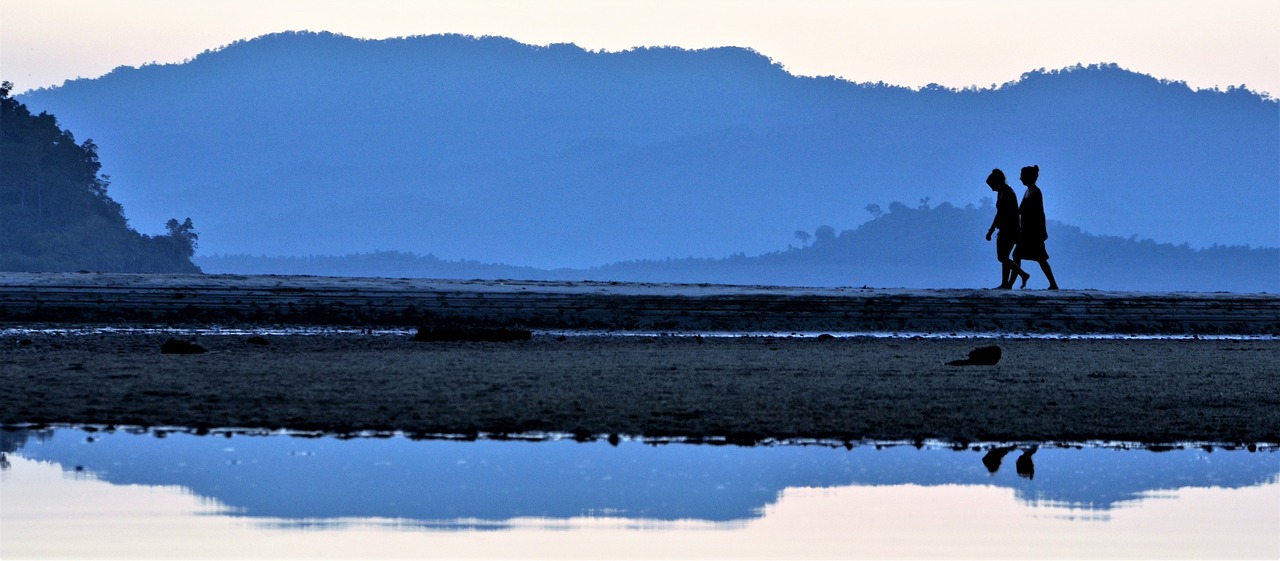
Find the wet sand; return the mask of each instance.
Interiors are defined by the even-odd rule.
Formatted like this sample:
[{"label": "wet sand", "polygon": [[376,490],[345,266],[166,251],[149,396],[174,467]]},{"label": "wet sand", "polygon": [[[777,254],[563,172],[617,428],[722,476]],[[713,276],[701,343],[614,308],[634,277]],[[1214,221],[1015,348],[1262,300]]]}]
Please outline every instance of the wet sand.
[{"label": "wet sand", "polygon": [[[535,432],[724,438],[743,444],[765,439],[1005,441],[1280,442],[1280,298],[1273,295],[955,290],[818,289],[785,287],[204,275],[2,274],[0,278],[0,329],[110,327],[205,328],[196,340],[210,352],[194,355],[161,355],[165,333],[65,335],[12,331],[0,340],[0,424],[65,423],[350,432],[396,430],[425,435],[510,435]],[[375,328],[427,325],[577,330],[831,332],[901,331],[983,333],[996,338],[1016,333],[1239,334],[1268,336],[1243,340],[834,338],[756,337],[724,338],[536,335],[529,342],[414,342],[409,335],[342,334],[269,336],[270,345],[249,345],[246,335],[210,335],[206,329],[217,325],[251,332],[269,325]],[[994,341],[1005,353],[997,366],[945,366]]]},{"label": "wet sand", "polygon": [[1280,297],[1265,294],[1112,292],[1088,290],[1021,290],[830,288],[589,282],[483,281],[285,276],[0,273],[0,324],[69,323],[184,325],[288,325],[415,326],[453,323],[512,326],[536,329],[777,331],[1059,333],[1208,334],[1280,334]]},{"label": "wet sand", "polygon": [[[1175,340],[814,338],[570,337],[537,335],[530,341],[502,343],[427,343],[390,335],[268,336],[269,346],[249,345],[246,336],[202,335],[195,339],[210,352],[194,355],[161,355],[162,334],[99,334],[95,335],[32,335],[30,345],[6,339],[0,352],[0,423],[84,423],[116,425],[309,430],[342,433],[370,430],[402,430],[411,434],[498,435],[547,431],[597,437],[609,434],[717,438],[748,444],[765,438],[818,438],[839,440],[1058,441],[1117,440],[1150,443],[1193,441],[1237,443],[1280,443],[1280,340]],[[1003,359],[995,366],[946,366],[975,347],[993,343],[1003,347]]]}]

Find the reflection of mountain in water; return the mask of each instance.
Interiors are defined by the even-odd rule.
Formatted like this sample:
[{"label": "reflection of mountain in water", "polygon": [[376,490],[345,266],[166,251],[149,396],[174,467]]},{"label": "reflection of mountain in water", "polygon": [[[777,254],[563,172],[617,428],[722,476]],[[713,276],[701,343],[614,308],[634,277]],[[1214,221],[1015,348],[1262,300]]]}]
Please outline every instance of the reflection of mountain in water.
[{"label": "reflection of mountain in water", "polygon": [[178,433],[164,439],[130,434],[90,434],[75,430],[59,430],[56,437],[37,444],[9,438],[25,457],[84,467],[106,481],[118,484],[180,485],[235,508],[245,516],[297,519],[376,517],[431,521],[466,519],[502,521],[518,517],[614,516],[662,520],[694,519],[721,521],[754,518],[786,488],[861,485],[990,485],[1013,488],[1022,501],[1105,510],[1154,490],[1212,486],[1234,488],[1261,484],[1280,477],[1280,454],[1192,450],[1157,453],[1141,450],[1040,448],[1035,454],[1035,479],[1017,477],[1012,459],[992,474],[982,462],[983,452],[902,447],[841,449],[815,446],[786,446],[747,448],[698,445],[647,446],[629,441],[615,448],[603,443],[478,441],[468,442],[276,437],[200,437]]},{"label": "reflection of mountain in water", "polygon": [[0,430],[0,469],[7,469],[9,466],[7,455],[15,452],[23,448],[29,438],[34,437],[42,441],[48,440],[53,434],[53,430],[30,430],[22,429],[20,430]]}]

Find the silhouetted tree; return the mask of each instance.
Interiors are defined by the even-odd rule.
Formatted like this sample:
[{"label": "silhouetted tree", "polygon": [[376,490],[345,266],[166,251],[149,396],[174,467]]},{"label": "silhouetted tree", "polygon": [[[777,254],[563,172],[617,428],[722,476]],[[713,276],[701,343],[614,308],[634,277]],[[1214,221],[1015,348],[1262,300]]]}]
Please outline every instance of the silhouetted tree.
[{"label": "silhouetted tree", "polygon": [[96,145],[91,139],[77,144],[71,132],[60,128],[55,118],[45,112],[33,116],[26,106],[11,97],[12,83],[4,82],[0,84],[0,252],[0,270],[25,271],[200,272],[190,259],[194,252],[196,236],[190,219],[181,224],[171,219],[168,236],[145,236],[129,228],[121,206],[108,196],[109,178],[102,174]]},{"label": "silhouetted tree", "polygon": [[836,237],[836,230],[832,227],[828,225],[821,225],[815,231],[815,244],[823,244],[835,241]]},{"label": "silhouetted tree", "polygon": [[195,250],[197,246],[198,234],[194,232],[192,221],[188,216],[184,222],[180,223],[175,219],[168,220],[166,224],[167,234],[176,247],[180,250],[180,254],[188,258],[194,255]]}]

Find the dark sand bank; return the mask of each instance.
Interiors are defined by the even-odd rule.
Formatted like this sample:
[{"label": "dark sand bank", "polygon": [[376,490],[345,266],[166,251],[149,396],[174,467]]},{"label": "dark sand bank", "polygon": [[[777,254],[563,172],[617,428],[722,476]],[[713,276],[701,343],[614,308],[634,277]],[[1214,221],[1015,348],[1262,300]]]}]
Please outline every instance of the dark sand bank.
[{"label": "dark sand bank", "polygon": [[[437,434],[550,432],[731,438],[744,442],[765,438],[1005,440],[1077,440],[1280,442],[1280,341],[1268,337],[1250,340],[1132,340],[996,339],[1004,354],[998,366],[945,366],[992,339],[833,338],[552,337],[500,343],[415,342],[407,335],[274,336],[268,345],[248,344],[247,336],[201,335],[196,340],[210,352],[194,355],[160,354],[166,333],[59,335],[39,332],[0,339],[0,423],[77,423],[155,426],[270,428],[331,431],[390,430]],[[1273,295],[955,290],[817,289],[736,286],[201,275],[2,274],[0,278],[0,327],[58,326],[225,326],[251,330],[264,325],[403,327],[419,325],[663,331],[857,332],[861,331],[1280,335],[1280,299]]]},{"label": "dark sand bank", "polygon": [[1191,293],[1133,293],[1090,291],[907,290],[581,282],[459,281],[282,276],[87,274],[38,274],[4,273],[0,275],[0,324],[57,323],[228,325],[290,324],[364,326],[412,326],[453,323],[546,329],[774,331],[1064,333],[1201,334],[1280,334],[1280,296],[1263,294]]},{"label": "dark sand bank", "polygon": [[[7,339],[0,350],[0,423],[85,423],[154,426],[276,428],[338,432],[391,429],[426,434],[524,433],[534,431],[661,436],[728,437],[743,443],[762,438],[988,441],[1011,440],[1062,441],[1105,440],[1137,441],[1280,442],[1280,340],[1147,340],[815,338],[571,337],[535,336],[532,340],[506,343],[416,343],[407,336],[274,336],[267,345],[248,344],[245,336],[201,336],[196,340],[210,351],[199,355],[162,355],[159,350],[166,335],[108,334],[69,336],[35,334],[25,346]],[[956,367],[943,364],[993,341],[1005,350],[999,365]]]}]

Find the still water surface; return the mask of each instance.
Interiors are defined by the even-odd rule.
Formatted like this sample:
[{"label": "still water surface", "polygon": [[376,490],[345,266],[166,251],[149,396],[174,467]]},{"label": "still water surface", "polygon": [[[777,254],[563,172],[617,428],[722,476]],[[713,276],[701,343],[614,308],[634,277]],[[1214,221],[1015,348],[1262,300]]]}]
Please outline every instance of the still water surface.
[{"label": "still water surface", "polygon": [[1105,447],[1023,446],[956,451],[945,447],[780,445],[748,448],[710,445],[555,441],[416,441],[400,436],[373,438],[168,434],[60,430],[0,432],[5,467],[0,474],[0,556],[4,558],[451,558],[474,557],[527,558],[1280,558],[1280,452],[1270,447],[1255,452],[1195,447],[1161,452]]}]

